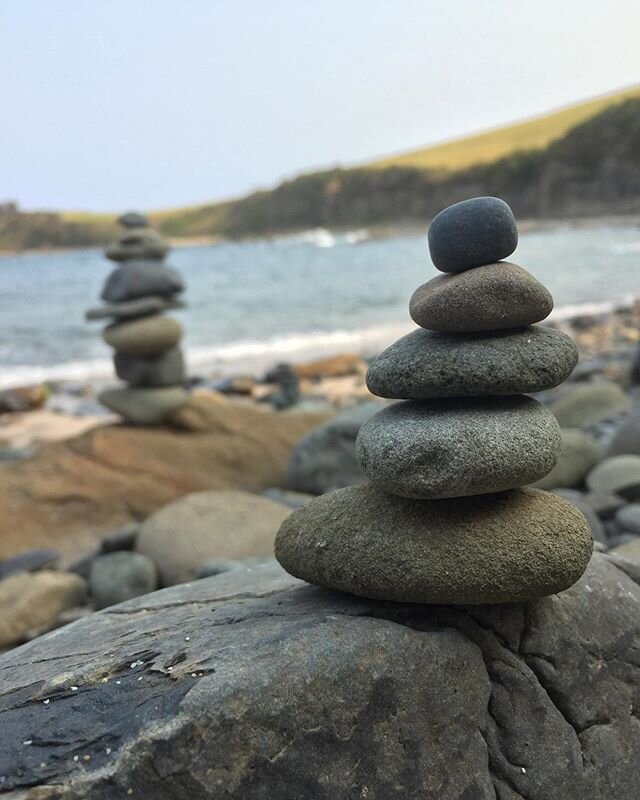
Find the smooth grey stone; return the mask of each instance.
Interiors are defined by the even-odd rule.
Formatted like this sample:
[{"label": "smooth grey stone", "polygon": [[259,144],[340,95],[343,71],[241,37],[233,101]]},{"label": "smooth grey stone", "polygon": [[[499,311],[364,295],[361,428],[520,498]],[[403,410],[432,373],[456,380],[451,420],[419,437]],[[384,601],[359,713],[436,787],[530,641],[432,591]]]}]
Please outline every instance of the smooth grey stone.
[{"label": "smooth grey stone", "polygon": [[640,535],[640,503],[630,503],[620,508],[615,515],[615,519],[622,530],[625,530],[636,535]]},{"label": "smooth grey stone", "polygon": [[596,465],[587,476],[586,481],[587,487],[592,491],[602,493],[611,493],[620,495],[628,500],[640,500],[640,456],[632,455],[621,455],[608,458]]},{"label": "smooth grey stone", "polygon": [[589,525],[594,542],[606,544],[609,541],[605,527],[597,514],[589,504],[582,493],[578,491],[570,489],[558,489],[553,491],[555,495],[563,498],[569,502],[581,512]]},{"label": "smooth grey stone", "polygon": [[131,787],[133,800],[342,800],[359,797],[365,800],[514,800],[637,800],[640,790],[640,739],[631,703],[640,679],[637,648],[639,588],[626,563],[595,552],[583,578],[567,592],[525,605],[426,608],[367,600],[310,587],[274,566],[230,573],[129,601],[114,612],[101,612],[1,656],[3,719],[0,775],[6,778],[2,788],[10,798],[123,800]]},{"label": "smooth grey stone", "polygon": [[552,406],[553,412],[562,427],[588,428],[606,419],[627,411],[631,408],[631,402],[629,397],[619,385],[613,382],[599,381],[568,388]]},{"label": "smooth grey stone", "polygon": [[345,488],[315,499],[284,521],[276,537],[275,554],[282,567],[295,576],[324,587],[393,602],[461,604],[506,603],[532,599],[565,590],[581,577],[592,554],[592,538],[586,520],[571,504],[562,499],[536,489],[521,489],[479,497],[432,501],[416,501],[387,495],[370,485]]},{"label": "smooth grey stone", "polygon": [[173,269],[163,264],[151,261],[134,261],[126,265],[116,268],[108,277],[100,297],[105,301],[113,303],[126,301],[149,295],[164,297],[170,297],[185,290],[181,276]]},{"label": "smooth grey stone", "polygon": [[0,580],[12,574],[20,572],[34,572],[46,568],[50,568],[56,564],[59,558],[59,553],[51,549],[32,549],[6,559],[0,563]]},{"label": "smooth grey stone", "polygon": [[458,333],[490,331],[522,327],[541,321],[549,315],[553,307],[553,299],[548,290],[528,272],[518,265],[507,262],[498,262],[460,273],[437,276],[418,288],[411,297],[409,309],[412,319],[423,328],[434,331]]},{"label": "smooth grey stone", "polygon": [[634,413],[620,426],[610,442],[607,452],[608,456],[627,455],[640,455],[640,414]]},{"label": "smooth grey stone", "polygon": [[111,260],[118,262],[130,262],[134,260],[141,260],[148,259],[156,261],[163,259],[170,249],[168,243],[154,230],[147,228],[134,228],[124,232],[118,242],[107,247],[104,255]]},{"label": "smooth grey stone", "polygon": [[176,320],[171,317],[159,314],[154,314],[133,320],[115,323],[106,327],[102,333],[104,341],[118,352],[141,357],[152,357],[160,355],[178,344],[182,336],[182,327]]},{"label": "smooth grey stone", "polygon": [[570,488],[580,485],[588,473],[603,457],[603,453],[593,437],[583,431],[574,429],[563,429],[561,433],[562,437],[562,450],[555,467],[550,473],[536,482],[535,487],[541,489]]},{"label": "smooth grey stone", "polygon": [[133,211],[129,211],[118,217],[117,222],[120,226],[127,228],[136,228],[147,227],[149,223],[148,219],[141,213]]},{"label": "smooth grey stone", "polygon": [[115,605],[126,600],[155,591],[158,587],[158,577],[157,570],[152,560],[144,555],[137,553],[120,551],[97,556],[92,563],[89,578],[89,588],[96,608],[100,609]]},{"label": "smooth grey stone", "polygon": [[107,553],[121,551],[129,551],[134,549],[140,529],[140,523],[131,523],[101,538],[101,549],[103,553]]},{"label": "smooth grey stone", "polygon": [[570,337],[558,331],[540,326],[531,326],[520,330],[480,334],[455,334],[439,333],[418,329],[403,337],[386,349],[370,364],[366,377],[367,386],[374,395],[394,399],[422,399],[452,397],[510,395],[540,391],[558,385],[569,376],[578,359],[578,351]]},{"label": "smooth grey stone", "polygon": [[133,424],[146,425],[160,424],[166,420],[183,405],[187,402],[189,395],[180,385],[162,388],[117,388],[104,390],[98,396],[98,400],[107,408]]},{"label": "smooth grey stone", "polygon": [[546,408],[530,397],[516,396],[469,400],[425,401],[409,401],[395,404],[376,414],[363,424],[356,440],[356,451],[364,472],[377,486],[387,492],[407,498],[428,499],[448,498],[496,492],[532,483],[548,473],[554,466],[561,449],[560,430],[554,417]]},{"label": "smooth grey stone", "polygon": [[115,371],[118,377],[132,387],[138,388],[163,387],[181,385],[185,379],[185,367],[181,347],[173,347],[158,356],[147,358],[116,352],[114,356]]},{"label": "smooth grey stone", "polygon": [[494,197],[477,197],[449,206],[435,216],[428,229],[428,244],[432,261],[439,270],[446,272],[458,272],[499,261],[511,255],[516,248],[518,241],[518,233],[515,219],[509,206],[501,199]]},{"label": "smooth grey stone", "polygon": [[149,296],[117,303],[107,304],[101,307],[88,310],[85,314],[85,318],[90,321],[107,318],[126,319],[142,317],[168,310],[185,308],[184,303],[179,300],[153,296]]}]

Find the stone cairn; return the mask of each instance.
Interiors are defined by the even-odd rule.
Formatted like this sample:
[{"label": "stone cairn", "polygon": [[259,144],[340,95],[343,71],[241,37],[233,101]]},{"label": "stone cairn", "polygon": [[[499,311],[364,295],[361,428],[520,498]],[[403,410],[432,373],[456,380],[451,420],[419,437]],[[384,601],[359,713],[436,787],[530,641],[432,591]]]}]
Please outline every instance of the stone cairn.
[{"label": "stone cairn", "polygon": [[567,379],[578,359],[574,341],[555,329],[534,325],[549,314],[554,303],[547,289],[521,267],[503,260],[517,248],[517,228],[511,209],[499,198],[480,197],[448,207],[433,219],[428,237],[432,261],[443,273],[417,289],[410,301],[410,314],[420,328],[397,341],[372,362],[367,373],[368,389],[378,396],[398,400],[363,423],[356,444],[358,458],[371,483],[342,489],[317,498],[285,520],[276,537],[276,557],[289,573],[316,584],[368,597],[399,602],[469,604],[523,601],[563,591],[583,574],[592,553],[591,532],[582,514],[564,499],[528,486],[551,471],[561,451],[560,428],[550,411],[526,393],[549,389]]},{"label": "stone cairn", "polygon": [[104,255],[120,265],[108,276],[101,295],[106,305],[88,311],[86,317],[90,320],[109,318],[113,321],[103,330],[103,339],[115,350],[114,361],[116,373],[128,386],[104,390],[98,397],[101,403],[131,423],[152,425],[161,423],[186,402],[187,394],[184,388],[185,368],[179,342],[182,336],[182,328],[176,320],[164,314],[166,310],[184,307],[176,297],[185,289],[180,274],[163,262],[169,248],[165,240],[151,228],[143,215],[129,211],[117,220],[124,230],[117,242],[107,247]]}]

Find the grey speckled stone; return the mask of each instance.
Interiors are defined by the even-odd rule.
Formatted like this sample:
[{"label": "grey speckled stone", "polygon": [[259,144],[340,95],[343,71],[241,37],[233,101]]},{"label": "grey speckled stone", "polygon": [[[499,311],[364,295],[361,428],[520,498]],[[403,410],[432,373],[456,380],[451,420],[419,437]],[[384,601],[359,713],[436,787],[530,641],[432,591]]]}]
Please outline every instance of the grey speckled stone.
[{"label": "grey speckled stone", "polygon": [[372,598],[400,602],[460,604],[500,603],[527,600],[562,591],[572,585],[584,573],[592,553],[592,536],[584,517],[565,500],[538,490],[524,489],[488,496],[437,501],[415,501],[389,496],[368,485],[340,490],[317,498],[285,520],[276,536],[275,553],[278,560],[290,574],[316,584]]},{"label": "grey speckled stone", "polygon": [[577,362],[579,352],[570,337],[558,331],[540,326],[531,326],[520,330],[481,334],[456,334],[438,333],[419,329],[403,337],[382,352],[370,365],[366,378],[368,388],[375,395],[392,399],[426,399],[430,398],[520,394],[538,391],[556,386],[567,378]]},{"label": "grey speckled stone", "polygon": [[409,309],[412,319],[423,328],[435,331],[459,333],[489,331],[521,327],[535,323],[547,317],[553,308],[553,299],[548,290],[528,272],[520,266],[507,262],[500,262],[479,267],[459,274],[438,276],[419,287],[411,297]]},{"label": "grey speckled stone", "polygon": [[495,197],[477,197],[449,206],[439,213],[432,221],[428,231],[428,243],[432,261],[439,270],[446,272],[458,272],[499,261],[511,255],[516,248],[518,241],[518,233],[515,219],[511,210],[505,202]]},{"label": "grey speckled stone", "polygon": [[528,484],[540,478],[552,469],[561,450],[560,429],[552,414],[532,397],[519,397],[437,401],[412,401],[395,404],[373,416],[361,427],[356,443],[357,453],[366,475],[385,491],[407,498],[447,498],[496,492]]}]

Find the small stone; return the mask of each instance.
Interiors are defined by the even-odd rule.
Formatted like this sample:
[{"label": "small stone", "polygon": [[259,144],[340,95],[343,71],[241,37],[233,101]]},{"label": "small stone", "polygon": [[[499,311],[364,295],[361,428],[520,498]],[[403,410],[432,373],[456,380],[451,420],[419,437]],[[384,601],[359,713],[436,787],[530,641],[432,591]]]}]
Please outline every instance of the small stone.
[{"label": "small stone", "polygon": [[619,385],[611,382],[602,381],[576,386],[569,389],[552,405],[552,410],[562,427],[587,428],[605,419],[613,417],[630,409],[631,405],[630,399]]},{"label": "small stone", "polygon": [[157,356],[177,345],[182,335],[182,327],[175,319],[162,315],[152,315],[131,321],[118,323],[107,327],[103,332],[103,338],[105,342],[119,352],[135,356],[148,357]]},{"label": "small stone", "polygon": [[621,528],[636,535],[640,535],[640,503],[630,503],[620,508],[615,515],[615,520]]},{"label": "small stone", "polygon": [[99,556],[93,560],[89,580],[89,586],[96,609],[105,608],[135,597],[155,591],[158,587],[158,576],[156,567],[152,560],[142,554],[123,551],[119,551]]},{"label": "small stone", "polygon": [[598,464],[588,475],[586,479],[586,484],[591,491],[603,494],[617,494],[629,500],[640,500],[640,456],[630,455],[621,455],[608,458]]},{"label": "small stone", "polygon": [[380,412],[364,423],[358,435],[356,448],[363,470],[372,481],[383,490],[402,497],[421,499],[447,498],[497,492],[531,483],[551,471],[561,450],[560,430],[552,414],[533,398],[522,396],[509,398],[495,397],[481,400],[411,401],[395,404]]},{"label": "small stone", "polygon": [[342,489],[320,497],[291,515],[282,525],[276,539],[275,553],[279,562],[290,574],[318,585],[371,598],[399,602],[457,604],[495,603],[524,601],[562,591],[572,585],[583,574],[592,554],[592,537],[583,516],[565,500],[535,489],[518,489],[494,495],[436,501],[415,501],[384,494],[371,485]]},{"label": "small stone", "polygon": [[118,262],[129,262],[139,260],[163,260],[170,248],[166,241],[154,230],[147,228],[136,228],[125,232],[117,243],[109,246],[105,249],[105,255],[108,259]]},{"label": "small stone", "polygon": [[108,277],[100,297],[107,302],[118,303],[131,300],[149,295],[169,298],[184,290],[184,284],[179,274],[171,267],[151,261],[135,260],[125,266],[118,267]]},{"label": "small stone", "polygon": [[610,551],[612,555],[618,556],[626,559],[640,565],[640,539],[636,538],[625,542],[616,546]]},{"label": "small stone", "polygon": [[538,391],[556,386],[567,378],[577,362],[578,352],[573,340],[561,332],[540,326],[531,326],[523,329],[481,334],[457,334],[439,333],[418,329],[400,339],[385,350],[371,363],[366,378],[368,388],[375,395],[392,399],[419,399],[478,396],[511,395]]},{"label": "small stone", "polygon": [[175,386],[183,384],[186,376],[183,356],[180,347],[173,347],[157,356],[148,358],[117,352],[114,357],[114,365],[117,376],[131,387],[140,388],[165,387]]},{"label": "small stone", "polygon": [[607,453],[610,456],[627,454],[640,455],[640,414],[632,414],[622,425],[617,431],[609,445]]},{"label": "small stone", "polygon": [[499,262],[456,274],[442,275],[434,278],[418,288],[411,297],[409,309],[412,319],[423,328],[434,331],[460,333],[489,331],[522,327],[541,321],[549,315],[553,307],[553,300],[550,292],[528,272],[516,264],[505,262]]},{"label": "small stone", "polygon": [[428,242],[431,258],[435,266],[443,272],[459,272],[502,260],[513,253],[518,243],[518,233],[515,219],[511,210],[505,202],[495,197],[477,197],[449,206],[439,213],[432,221],[428,231]]},{"label": "small stone", "polygon": [[157,296],[149,296],[122,302],[106,304],[98,308],[88,310],[85,314],[85,318],[90,321],[107,318],[122,319],[136,318],[158,313],[163,311],[184,308],[184,303],[175,299],[168,299]]},{"label": "small stone", "polygon": [[542,489],[571,488],[580,485],[588,473],[603,457],[603,453],[593,437],[582,431],[574,429],[563,429],[561,433],[562,437],[562,450],[555,467],[550,473],[536,482],[534,487]]},{"label": "small stone", "polygon": [[105,390],[98,395],[98,400],[109,409],[125,418],[129,422],[142,425],[152,425],[162,423],[178,410],[188,399],[188,393],[181,387],[139,389],[133,388],[117,388]]},{"label": "small stone", "polygon": [[141,213],[133,211],[129,211],[121,215],[117,220],[118,224],[126,228],[136,228],[147,227],[149,224],[148,219]]}]

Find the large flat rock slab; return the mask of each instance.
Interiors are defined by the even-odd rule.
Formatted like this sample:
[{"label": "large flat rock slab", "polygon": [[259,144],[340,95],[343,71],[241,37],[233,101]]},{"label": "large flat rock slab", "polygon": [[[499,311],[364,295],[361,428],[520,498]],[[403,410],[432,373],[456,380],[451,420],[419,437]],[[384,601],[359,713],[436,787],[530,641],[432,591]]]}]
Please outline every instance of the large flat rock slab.
[{"label": "large flat rock slab", "polygon": [[640,793],[640,590],[634,565],[596,553],[585,575],[571,590],[533,603],[471,608],[412,606],[369,601],[307,585],[288,576],[276,564],[178,586],[100,612],[5,654],[0,659],[0,794],[12,800],[149,799],[336,800],[340,798],[435,800],[585,800],[636,800]]}]

